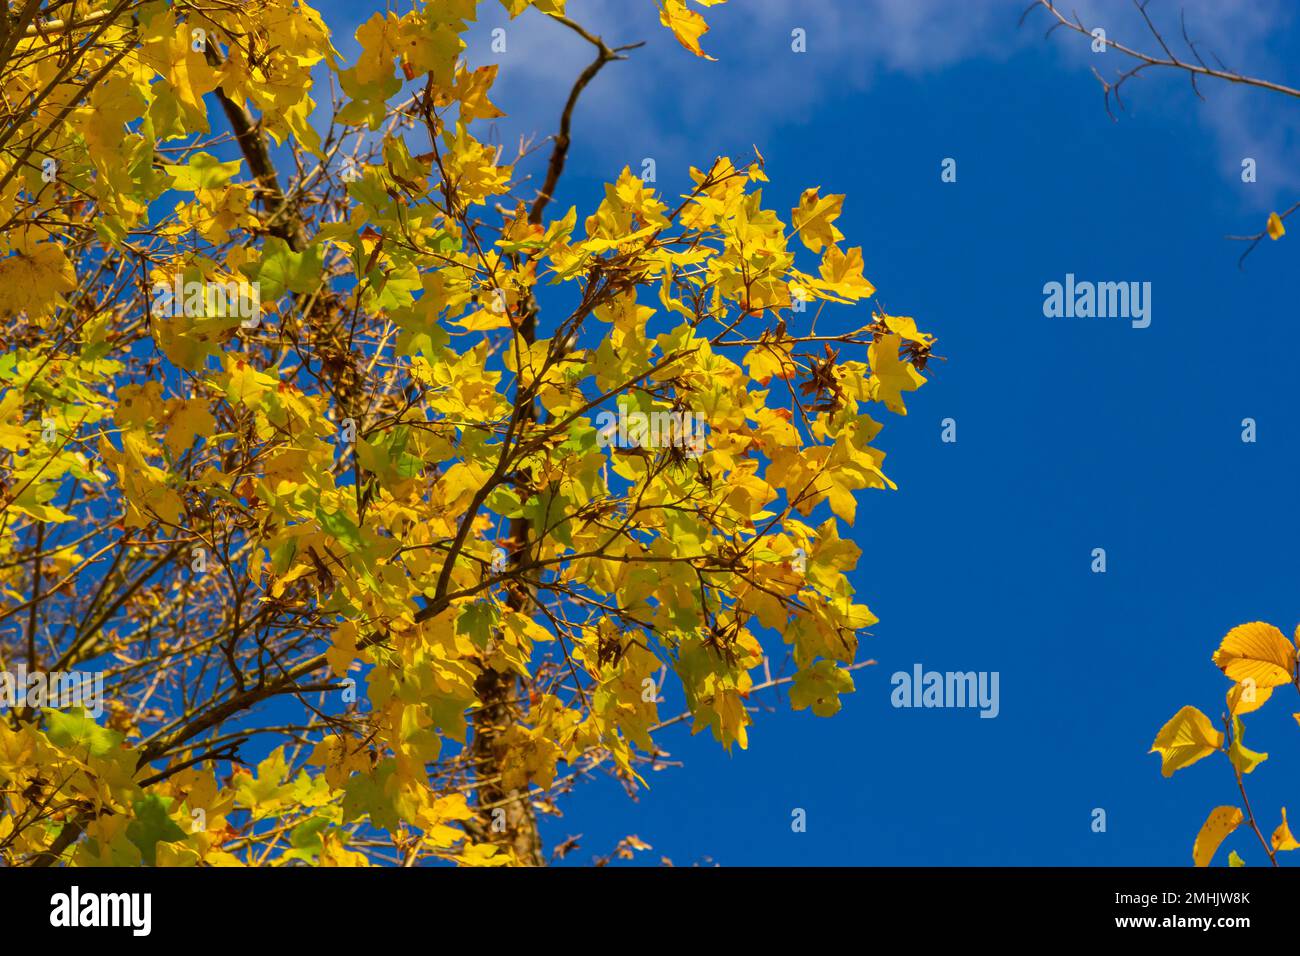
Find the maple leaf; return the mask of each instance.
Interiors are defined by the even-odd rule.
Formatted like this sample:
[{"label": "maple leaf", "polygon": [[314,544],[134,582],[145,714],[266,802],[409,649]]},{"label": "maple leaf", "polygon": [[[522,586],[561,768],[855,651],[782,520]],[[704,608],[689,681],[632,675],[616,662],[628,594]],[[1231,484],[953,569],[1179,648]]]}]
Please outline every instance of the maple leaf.
[{"label": "maple leaf", "polygon": [[799,205],[792,210],[792,220],[793,226],[803,244],[814,253],[819,253],[823,248],[834,245],[845,236],[832,224],[841,213],[844,195],[819,196],[819,187],[812,187],[802,193]]},{"label": "maple leaf", "polygon": [[699,57],[709,60],[716,59],[704,52],[699,44],[700,37],[709,30],[708,24],[699,13],[688,8],[684,0],[660,0],[660,19],[662,24],[671,30],[682,46]]},{"label": "maple leaf", "polygon": [[0,260],[0,317],[9,317],[24,313],[31,319],[40,319],[49,316],[56,306],[63,304],[63,295],[75,289],[77,284],[76,274],[61,245],[52,240],[40,241],[36,229],[20,230],[10,241],[10,254]]}]

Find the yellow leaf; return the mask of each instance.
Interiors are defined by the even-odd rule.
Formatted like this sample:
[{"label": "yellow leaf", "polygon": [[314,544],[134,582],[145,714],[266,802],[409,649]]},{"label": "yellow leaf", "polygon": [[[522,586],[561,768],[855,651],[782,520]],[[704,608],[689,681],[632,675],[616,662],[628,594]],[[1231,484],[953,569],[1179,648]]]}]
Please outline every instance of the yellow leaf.
[{"label": "yellow leaf", "polygon": [[38,521],[49,523],[62,523],[74,520],[74,516],[65,513],[55,507],[36,502],[32,495],[23,495],[7,504],[9,509],[26,515]]},{"label": "yellow leaf", "polygon": [[399,51],[399,34],[401,23],[398,17],[390,11],[386,15],[376,12],[355,31],[355,38],[363,49],[357,59],[356,68],[357,81],[368,86],[388,79],[394,74],[393,61]]},{"label": "yellow leaf", "polygon": [[488,844],[473,844],[465,847],[461,853],[453,858],[457,863],[467,866],[504,866],[509,865],[515,861],[514,852],[511,848]]},{"label": "yellow leaf", "polygon": [[1262,622],[1253,622],[1235,627],[1229,631],[1213,656],[1214,663],[1231,679],[1238,682],[1253,678],[1257,688],[1268,688],[1288,683],[1292,680],[1296,661],[1296,649],[1276,627]]},{"label": "yellow leaf", "polygon": [[174,364],[189,371],[196,372],[203,370],[209,355],[217,354],[221,348],[220,336],[228,329],[239,324],[239,318],[221,319],[194,319],[183,315],[174,317],[154,316],[151,322],[152,332],[159,347]]},{"label": "yellow leaf", "polygon": [[480,118],[496,118],[506,115],[488,99],[488,93],[497,75],[498,65],[494,64],[471,71],[461,65],[458,69],[454,92],[454,98],[460,101],[460,119],[465,122]]},{"label": "yellow leaf", "polygon": [[242,359],[228,358],[228,375],[225,387],[226,394],[231,402],[256,407],[264,394],[277,384],[277,379],[259,371]]},{"label": "yellow leaf", "polygon": [[1272,846],[1275,851],[1287,851],[1300,849],[1300,841],[1296,840],[1289,828],[1287,820],[1286,810],[1284,806],[1281,811],[1282,822],[1273,833],[1271,839]]},{"label": "yellow leaf", "polygon": [[819,285],[824,291],[848,301],[854,301],[871,296],[875,291],[874,287],[863,275],[863,259],[860,247],[852,247],[846,253],[832,245],[827,248],[818,268],[823,282]]},{"label": "yellow leaf", "polygon": [[1252,683],[1237,683],[1227,692],[1227,705],[1230,714],[1237,716],[1250,713],[1260,708],[1269,698],[1273,691],[1271,687],[1259,688]]},{"label": "yellow leaf", "polygon": [[512,19],[520,14],[530,5],[544,13],[552,13],[564,15],[566,0],[500,0]]},{"label": "yellow leaf", "polygon": [[199,854],[182,842],[171,842],[159,841],[156,845],[156,867],[182,867],[197,866],[200,860]]},{"label": "yellow leaf", "polygon": [[930,345],[934,340],[934,336],[918,331],[914,318],[902,316],[879,315],[880,320],[884,322],[889,331],[899,335],[903,338],[921,345]]},{"label": "yellow leaf", "polygon": [[139,54],[141,62],[157,73],[160,80],[150,91],[153,101],[150,114],[157,130],[179,135],[184,131],[208,129],[203,97],[217,87],[218,79],[214,70],[206,61],[203,53],[195,50],[190,25],[175,22],[170,14],[154,19],[147,29],[147,35]]},{"label": "yellow leaf", "polygon": [[851,674],[831,661],[823,659],[797,672],[790,695],[792,707],[796,711],[811,707],[813,714],[822,717],[831,717],[841,709],[840,694],[851,692],[855,689]]},{"label": "yellow leaf", "polygon": [[357,655],[357,641],[359,634],[356,624],[349,621],[343,621],[334,631],[332,645],[326,652],[326,658],[333,673],[338,677],[346,677],[351,666]]},{"label": "yellow leaf", "polygon": [[173,455],[180,455],[191,446],[196,436],[211,437],[215,429],[215,420],[211,414],[205,401],[200,398],[191,398],[181,403],[172,416],[164,441]]},{"label": "yellow leaf", "polygon": [[123,427],[145,428],[149,421],[160,421],[163,417],[163,406],[161,398],[162,384],[156,380],[142,385],[130,384],[124,385],[117,391],[118,403],[114,413],[114,421]]},{"label": "yellow leaf", "polygon": [[513,172],[513,166],[496,166],[497,151],[481,143],[468,133],[462,123],[455,138],[449,139],[450,149],[442,158],[442,167],[445,178],[454,188],[461,201],[483,205],[487,196],[501,193],[506,190]]},{"label": "yellow leaf", "polygon": [[901,415],[907,414],[901,395],[905,391],[914,391],[927,381],[910,363],[900,358],[899,351],[902,338],[894,333],[880,338],[869,347],[868,356],[874,373],[873,380],[877,386],[876,397],[892,411]]},{"label": "yellow leaf", "polygon": [[493,304],[486,308],[478,309],[452,321],[466,330],[472,332],[506,328],[512,325],[510,314],[503,301],[501,306]]},{"label": "yellow leaf", "polygon": [[792,223],[801,240],[810,251],[818,254],[825,247],[835,245],[844,236],[832,223],[841,214],[844,195],[819,196],[819,187],[812,187],[803,192],[798,206],[792,209]]},{"label": "yellow leaf", "polygon": [[700,14],[687,8],[681,0],[661,0],[660,15],[661,23],[670,29],[682,45],[697,56],[710,60],[716,59],[704,53],[699,43],[699,38],[710,29],[708,24]]},{"label": "yellow leaf", "polygon": [[72,291],[77,285],[75,271],[65,255],[61,246],[53,242],[14,243],[14,253],[0,261],[0,316],[8,317],[25,311],[32,319],[43,317],[62,302],[62,294]]},{"label": "yellow leaf", "polygon": [[1244,729],[1241,720],[1234,715],[1233,720],[1233,738],[1229,751],[1229,757],[1234,766],[1242,773],[1251,773],[1259,764],[1268,759],[1268,754],[1253,751],[1245,747],[1243,742]]},{"label": "yellow leaf", "polygon": [[1162,775],[1168,777],[1177,771],[1213,753],[1222,747],[1223,734],[1215,729],[1208,718],[1196,708],[1189,705],[1179,710],[1162,728],[1155,739],[1149,752],[1159,752],[1162,757]]},{"label": "yellow leaf", "polygon": [[1271,240],[1277,240],[1285,235],[1285,228],[1280,217],[1274,212],[1269,215],[1267,223],[1267,233]]},{"label": "yellow leaf", "polygon": [[1208,867],[1215,853],[1225,838],[1233,832],[1243,819],[1243,813],[1239,808],[1228,806],[1220,806],[1211,811],[1194,842],[1193,855],[1196,867]]},{"label": "yellow leaf", "polygon": [[752,379],[760,385],[766,385],[773,376],[782,379],[790,379],[798,370],[791,359],[789,342],[779,339],[761,342],[747,353],[743,360]]}]

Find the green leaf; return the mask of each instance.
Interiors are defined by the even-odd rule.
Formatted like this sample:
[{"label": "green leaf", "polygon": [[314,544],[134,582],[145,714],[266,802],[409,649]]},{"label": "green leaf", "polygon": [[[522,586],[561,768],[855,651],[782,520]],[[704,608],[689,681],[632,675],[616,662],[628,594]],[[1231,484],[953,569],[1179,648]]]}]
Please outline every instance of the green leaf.
[{"label": "green leaf", "polygon": [[227,184],[232,177],[238,173],[242,160],[238,159],[223,163],[208,153],[200,152],[190,156],[187,165],[164,165],[164,170],[172,176],[174,189],[188,191],[219,188]]},{"label": "green leaf", "polygon": [[816,716],[831,717],[840,710],[839,694],[853,692],[854,683],[849,672],[838,667],[833,661],[821,660],[797,673],[790,693],[793,709],[800,710],[810,707]]},{"label": "green leaf", "polygon": [[573,547],[571,523],[565,516],[569,514],[573,503],[566,495],[554,493],[548,489],[538,494],[524,505],[523,513],[537,530],[538,534],[547,533],[568,547]]},{"label": "green leaf", "polygon": [[152,867],[156,861],[156,843],[169,842],[185,839],[185,833],[167,814],[173,798],[152,794],[133,803],[135,818],[128,824],[126,832],[128,838],[140,851],[144,862]]},{"label": "green leaf", "polygon": [[288,571],[297,552],[298,546],[298,539],[290,536],[270,551],[272,570],[278,575],[282,575]]},{"label": "green leaf", "polygon": [[486,648],[492,628],[498,626],[499,614],[494,604],[481,601],[470,604],[462,609],[456,623],[456,632],[467,635],[479,648]]},{"label": "green leaf", "polygon": [[372,311],[400,309],[411,306],[414,301],[413,293],[421,289],[422,285],[417,268],[413,264],[395,263],[382,267],[378,263],[366,276],[368,282],[363,291],[362,301],[365,308]]},{"label": "green leaf", "polygon": [[318,506],[316,510],[316,516],[322,528],[337,539],[351,552],[358,552],[363,550],[366,545],[358,527],[347,515],[340,511],[332,513],[325,511],[323,506]]},{"label": "green leaf", "polygon": [[284,240],[277,237],[268,237],[264,242],[260,261],[256,265],[250,264],[244,267],[245,274],[258,282],[261,296],[266,299],[274,299],[289,291],[301,294],[310,294],[322,280],[323,254],[320,245],[314,243],[300,253],[293,252]]},{"label": "green leaf", "polygon": [[329,825],[329,820],[322,816],[314,816],[294,827],[290,835],[290,842],[294,849],[285,855],[287,857],[314,860],[323,848],[321,834]]},{"label": "green leaf", "polygon": [[345,785],[342,809],[344,822],[350,822],[366,815],[376,827],[392,831],[399,825],[399,818],[391,796],[386,791],[385,784],[396,768],[396,762],[390,758],[380,763],[371,775],[359,773],[352,776]]},{"label": "green leaf", "polygon": [[376,475],[385,486],[397,481],[410,479],[419,475],[423,467],[423,460],[405,451],[412,431],[408,426],[398,426],[387,432],[359,440],[356,446],[358,460],[363,468]]},{"label": "green leaf", "polygon": [[488,509],[503,517],[514,518],[521,516],[524,511],[518,495],[514,490],[503,487],[497,487],[487,498],[485,503]]},{"label": "green leaf", "polygon": [[120,747],[123,738],[121,734],[99,726],[92,718],[86,716],[82,708],[70,708],[66,713],[49,709],[44,710],[47,728],[46,735],[53,743],[62,748],[80,751],[85,748],[91,757],[101,757]]}]

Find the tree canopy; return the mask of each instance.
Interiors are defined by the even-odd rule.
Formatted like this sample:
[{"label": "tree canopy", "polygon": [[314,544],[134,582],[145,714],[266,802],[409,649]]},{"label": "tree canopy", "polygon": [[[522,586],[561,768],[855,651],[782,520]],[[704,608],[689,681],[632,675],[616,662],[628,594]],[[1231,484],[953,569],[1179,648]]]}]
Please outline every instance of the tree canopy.
[{"label": "tree canopy", "polygon": [[[780,686],[792,707],[831,717],[852,687],[862,631],[876,621],[847,580],[862,552],[847,536],[862,490],[892,488],[876,442],[883,410],[904,416],[936,341],[910,318],[859,307],[873,296],[861,253],[835,226],[846,197],[811,186],[784,213],[763,206],[764,158],[701,158],[684,195],[666,195],[627,167],[586,211],[557,201],[582,88],[633,48],[613,46],[567,17],[563,0],[500,0],[511,15],[543,16],[584,38],[592,51],[550,136],[511,155],[489,141],[496,73],[465,39],[479,0],[438,0],[371,15],[355,32],[361,54],[345,63],[322,17],[303,0],[24,0],[10,3],[0,34],[0,338],[0,654],[5,672],[99,675],[104,712],[30,697],[0,720],[0,856],[7,864],[246,865],[409,863],[536,864],[547,860],[535,822],[580,781],[607,772],[634,791],[662,758],[658,740],[681,722],[729,747],[747,745],[754,692]],[[661,22],[699,57],[706,20],[683,0],[656,0]]]}]

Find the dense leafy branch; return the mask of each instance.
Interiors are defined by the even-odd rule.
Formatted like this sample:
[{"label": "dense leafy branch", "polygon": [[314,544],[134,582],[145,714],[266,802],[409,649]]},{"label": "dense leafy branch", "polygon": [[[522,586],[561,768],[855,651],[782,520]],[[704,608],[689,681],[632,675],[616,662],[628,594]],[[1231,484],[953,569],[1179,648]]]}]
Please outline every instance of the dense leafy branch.
[{"label": "dense leafy branch", "polygon": [[[566,16],[561,0],[503,0],[512,17],[530,7],[596,48],[563,105],[539,189],[517,172],[534,150],[523,142],[513,159],[475,137],[476,124],[502,115],[489,97],[497,70],[464,62],[465,3],[374,14],[355,33],[362,53],[349,65],[333,50],[324,21],[304,2],[106,3],[12,4],[0,37],[4,99],[0,130],[0,336],[0,670],[93,677],[104,682],[103,714],[50,697],[12,708],[0,726],[0,854],[7,863],[210,865],[535,864],[546,860],[536,822],[579,782],[607,772],[631,792],[668,762],[656,735],[688,719],[726,746],[744,745],[762,692],[788,689],[791,705],[830,717],[852,687],[860,636],[875,620],[847,580],[861,553],[838,529],[857,517],[859,491],[887,488],[871,405],[905,414],[904,394],[919,387],[935,341],[909,318],[878,313],[817,332],[817,317],[871,298],[861,254],[835,227],[845,197],[805,189],[785,222],[762,204],[763,163],[714,158],[671,206],[626,168],[586,219],[554,214],[582,89],[638,44],[611,46]],[[679,0],[657,0],[661,19],[688,50],[702,55],[703,18]],[[328,121],[314,121],[320,73],[329,77]],[[602,861],[643,847],[630,836]]]}]

